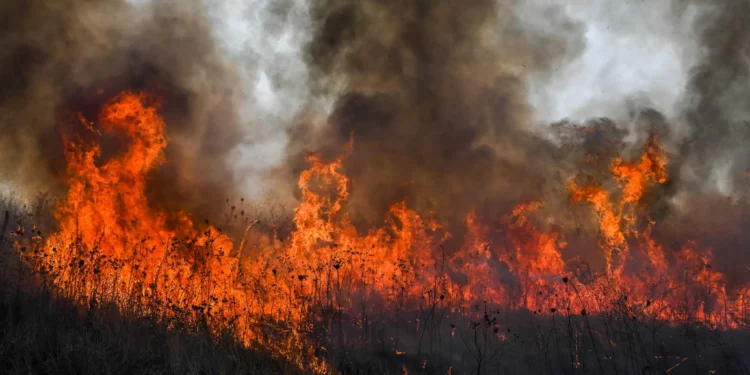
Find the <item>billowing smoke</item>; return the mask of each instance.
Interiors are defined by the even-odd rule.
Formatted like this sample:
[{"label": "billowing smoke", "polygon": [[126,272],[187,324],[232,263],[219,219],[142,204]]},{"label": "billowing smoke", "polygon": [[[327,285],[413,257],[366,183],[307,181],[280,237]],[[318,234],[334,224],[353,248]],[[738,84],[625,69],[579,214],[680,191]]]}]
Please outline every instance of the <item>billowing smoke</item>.
[{"label": "billowing smoke", "polygon": [[695,31],[701,41],[701,55],[697,65],[692,68],[688,92],[685,102],[685,121],[690,132],[679,150],[687,159],[684,172],[697,184],[708,182],[725,195],[737,195],[744,199],[748,198],[748,172],[750,168],[750,76],[750,31],[744,25],[749,18],[750,4],[746,1],[727,1],[709,7],[696,23]]},{"label": "billowing smoke", "polygon": [[[599,175],[608,165],[590,166],[582,162],[584,154],[635,157],[650,134],[658,133],[669,157],[670,182],[648,196],[649,216],[673,223],[705,208],[691,198],[697,194],[712,202],[728,196],[732,208],[747,201],[750,165],[748,122],[748,33],[742,25],[748,6],[744,1],[635,3],[498,1],[480,0],[453,2],[430,0],[394,1],[301,0],[245,2],[67,0],[51,3],[42,1],[12,2],[0,4],[0,131],[0,175],[30,195],[43,190],[61,191],[60,176],[65,170],[57,127],[68,112],[80,111],[90,117],[102,101],[121,89],[161,88],[170,139],[166,163],[153,177],[150,192],[154,204],[215,218],[225,199],[270,189],[285,199],[293,194],[304,151],[321,151],[330,158],[340,154],[353,134],[355,147],[344,167],[353,184],[349,210],[359,225],[379,224],[389,204],[405,199],[413,209],[459,225],[470,209],[493,218],[521,200],[542,199],[560,222],[570,212],[565,185],[573,175]],[[583,134],[574,130],[583,126],[597,130]],[[656,227],[657,234],[674,230]]]},{"label": "billowing smoke", "polygon": [[157,2],[150,4],[133,5],[120,1],[96,1],[67,0],[55,2],[37,1],[5,2],[1,5],[0,74],[3,84],[0,94],[0,149],[0,172],[29,194],[56,189],[64,172],[61,141],[57,127],[69,117],[70,112],[79,111],[94,120],[97,108],[106,100],[121,90],[160,90],[164,100],[163,110],[171,142],[167,150],[167,162],[155,177],[151,192],[154,203],[168,207],[178,207],[206,215],[237,186],[226,158],[248,129],[240,129],[238,119],[238,95],[241,91],[237,68],[229,64],[212,33],[212,27],[204,8],[196,2]]},{"label": "billowing smoke", "polygon": [[[522,2],[472,1],[453,4],[439,1],[382,2],[333,0],[317,2],[312,6],[313,38],[305,50],[311,96],[332,98],[334,103],[326,122],[291,127],[290,160],[294,177],[301,168],[299,151],[322,150],[331,157],[342,151],[351,134],[355,141],[354,152],[344,165],[352,181],[351,213],[367,224],[380,222],[388,205],[403,198],[420,213],[435,214],[448,223],[458,223],[470,209],[492,217],[520,200],[542,198],[556,223],[569,227],[591,218],[591,211],[580,213],[568,202],[564,186],[573,175],[585,176],[601,183],[611,157],[637,158],[646,139],[655,134],[668,154],[670,180],[644,197],[646,215],[659,223],[653,232],[665,243],[705,238],[727,268],[738,264],[736,246],[747,241],[735,229],[742,220],[731,220],[711,237],[687,228],[709,227],[710,215],[695,215],[720,200],[731,217],[743,217],[748,184],[747,114],[748,36],[741,26],[747,4],[741,1],[718,4],[679,2],[654,4],[580,5]],[[617,42],[621,52],[597,57],[597,51],[608,51],[610,41]],[[584,162],[584,154],[599,155],[601,163],[592,166]],[[551,115],[575,118],[550,127]],[[597,130],[583,134],[574,130],[582,126]],[[555,99],[559,95],[584,97],[576,100]],[[596,118],[578,122],[582,115]]]},{"label": "billowing smoke", "polygon": [[519,17],[519,3],[476,0],[465,2],[428,1],[356,1],[333,0],[316,2],[312,10],[314,40],[307,46],[306,56],[310,69],[310,86],[314,95],[338,95],[325,128],[296,128],[292,138],[292,147],[315,147],[335,153],[354,135],[354,154],[346,162],[347,173],[353,180],[351,209],[366,220],[378,221],[389,204],[402,199],[421,212],[435,212],[446,221],[460,221],[472,208],[507,209],[509,203],[543,194],[547,177],[557,168],[554,145],[532,133],[534,126],[532,108],[528,105],[524,76],[546,74],[582,50],[582,28],[561,15],[554,6],[543,10],[550,28],[528,28]]},{"label": "billowing smoke", "polygon": [[675,201],[676,210],[665,221],[664,231],[673,238],[689,238],[697,240],[715,250],[717,266],[728,274],[731,282],[745,281],[748,269],[746,245],[750,240],[746,230],[750,216],[748,201],[750,194],[750,83],[750,33],[744,25],[749,18],[750,2],[738,0],[702,5],[702,11],[694,24],[694,32],[701,45],[696,64],[691,68],[680,117],[675,121],[685,125],[675,127],[686,135],[676,142],[675,168],[679,167],[679,185]]}]

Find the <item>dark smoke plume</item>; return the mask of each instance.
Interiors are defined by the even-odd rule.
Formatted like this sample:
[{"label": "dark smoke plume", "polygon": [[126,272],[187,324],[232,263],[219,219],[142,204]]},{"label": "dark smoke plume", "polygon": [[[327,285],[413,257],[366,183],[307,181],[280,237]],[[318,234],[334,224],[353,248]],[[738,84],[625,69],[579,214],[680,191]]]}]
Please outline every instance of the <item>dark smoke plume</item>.
[{"label": "dark smoke plume", "polygon": [[[667,244],[700,237],[689,229],[708,219],[692,217],[716,199],[716,185],[743,201],[750,184],[749,88],[750,35],[743,20],[750,14],[746,0],[702,5],[694,29],[702,49],[697,63],[691,70],[688,87],[674,87],[685,95],[680,118],[669,118],[649,105],[649,99],[631,101],[627,118],[601,118],[578,124],[564,121],[551,127],[535,124],[533,110],[528,103],[527,78],[544,79],[582,52],[584,27],[564,17],[564,12],[553,8],[542,14],[547,28],[525,24],[522,15],[524,2],[481,0],[454,2],[422,0],[404,1],[360,1],[332,0],[315,2],[312,9],[314,32],[306,51],[312,95],[334,97],[334,106],[325,126],[294,127],[290,147],[294,176],[302,167],[299,150],[322,150],[330,157],[341,152],[350,135],[354,134],[354,152],[345,163],[346,173],[352,180],[351,213],[367,224],[380,222],[388,205],[403,198],[420,213],[433,213],[451,224],[460,224],[468,211],[476,208],[481,214],[492,218],[522,200],[543,199],[551,221],[568,227],[585,225],[595,237],[597,229],[590,206],[570,204],[564,185],[574,176],[589,177],[616,192],[617,188],[607,168],[612,157],[637,160],[648,137],[656,136],[667,153],[670,180],[665,184],[654,187],[641,203],[645,215],[658,223],[653,233]],[[719,257],[736,260],[734,247],[747,239],[716,241],[707,238]],[[670,22],[681,18],[692,9],[688,3],[674,3]],[[591,166],[584,161],[585,155],[598,155],[603,162]],[[700,191],[694,204],[678,200]],[[740,217],[743,208],[727,208]],[[669,223],[688,223],[681,230]]]},{"label": "dark smoke plume", "polygon": [[702,11],[694,26],[694,32],[700,43],[700,52],[696,64],[692,67],[683,105],[683,119],[687,126],[687,136],[683,139],[675,139],[676,153],[669,158],[673,169],[681,168],[671,175],[677,196],[679,209],[671,212],[662,219],[656,234],[666,242],[690,239],[712,249],[715,263],[727,276],[730,284],[745,282],[748,268],[747,245],[750,241],[746,228],[750,219],[750,173],[750,63],[750,31],[746,26],[750,19],[750,2],[741,0],[705,3],[698,1],[681,3],[676,7],[678,12],[689,4],[703,4]]},{"label": "dark smoke plume", "polygon": [[29,194],[59,186],[64,170],[61,142],[57,128],[70,111],[81,111],[94,120],[97,108],[120,90],[158,89],[164,97],[164,113],[171,142],[167,149],[167,164],[155,174],[150,194],[155,204],[173,208],[177,207],[203,215],[210,215],[212,206],[230,196],[235,185],[225,158],[234,145],[242,139],[236,116],[236,71],[226,61],[218,49],[203,8],[196,2],[161,2],[136,7],[121,1],[110,0],[98,1],[73,0],[53,1],[5,1],[0,6],[0,101],[0,173]]},{"label": "dark smoke plume", "polygon": [[[703,212],[708,205],[682,198],[676,211],[674,198],[700,191],[701,201],[715,201],[709,186],[718,185],[744,203],[750,190],[750,156],[748,122],[750,118],[750,34],[744,24],[750,7],[746,1],[702,2],[673,2],[675,20],[697,3],[702,6],[694,31],[702,48],[690,77],[684,100],[681,119],[667,118],[644,102],[634,102],[627,125],[606,117],[582,123],[536,124],[528,96],[528,77],[542,82],[584,50],[586,26],[566,18],[564,10],[538,3],[529,12],[531,1],[349,0],[310,1],[311,31],[304,53],[310,80],[299,87],[270,75],[273,83],[300,97],[333,99],[333,105],[324,127],[291,125],[286,170],[294,181],[304,166],[300,151],[323,151],[328,158],[341,153],[353,133],[355,150],[345,163],[346,174],[353,179],[349,209],[360,225],[380,224],[389,204],[404,199],[416,210],[460,227],[467,212],[476,208],[482,216],[498,217],[519,201],[541,199],[549,210],[549,221],[564,221],[569,213],[593,219],[589,206],[571,206],[564,185],[575,175],[608,177],[606,162],[594,166],[584,163],[585,154],[598,154],[604,160],[617,156],[631,159],[639,156],[642,143],[655,132],[668,153],[670,181],[647,195],[644,209],[658,222],[677,222],[692,212]],[[217,45],[216,31],[200,1],[158,1],[136,7],[119,0],[65,0],[53,2],[33,0],[0,3],[0,177],[18,184],[27,195],[59,186],[64,168],[58,126],[68,111],[84,111],[91,119],[102,102],[119,90],[161,87],[170,139],[165,165],[153,176],[150,192],[153,203],[168,209],[180,208],[214,219],[218,202],[238,195],[237,166],[228,165],[228,154],[247,140],[263,137],[239,122],[242,66],[230,61]],[[281,28],[281,23],[309,16],[292,10],[292,2],[279,2],[270,7],[279,19],[267,20],[269,33]],[[654,232],[678,239],[677,230],[657,227]],[[530,14],[541,19],[529,23]],[[582,126],[596,130],[581,133]]]},{"label": "dark smoke plume", "polygon": [[748,174],[750,166],[750,30],[746,25],[750,19],[750,1],[732,0],[711,3],[696,24],[696,33],[701,39],[701,53],[699,62],[692,70],[685,106],[685,115],[690,133],[680,151],[687,158],[686,173],[693,177],[697,184],[708,182],[724,187],[725,193],[736,195],[746,200],[748,196]]},{"label": "dark smoke plume", "polygon": [[[304,129],[293,135],[292,148],[322,148],[336,154],[353,133],[355,150],[344,166],[353,182],[351,209],[366,220],[378,222],[389,203],[406,198],[420,213],[433,212],[450,222],[460,222],[470,209],[502,209],[524,197],[540,196],[545,188],[545,178],[554,174],[555,146],[533,133],[532,110],[526,100],[524,75],[543,74],[577,53],[582,46],[581,27],[550,9],[547,15],[554,33],[524,28],[518,16],[518,4],[491,0],[449,1],[416,0],[408,1],[369,1],[326,0],[314,3],[312,12],[315,27],[313,40],[306,49],[313,93],[320,96],[340,92],[326,126],[321,132]],[[317,139],[314,146],[310,146],[311,139]]]}]

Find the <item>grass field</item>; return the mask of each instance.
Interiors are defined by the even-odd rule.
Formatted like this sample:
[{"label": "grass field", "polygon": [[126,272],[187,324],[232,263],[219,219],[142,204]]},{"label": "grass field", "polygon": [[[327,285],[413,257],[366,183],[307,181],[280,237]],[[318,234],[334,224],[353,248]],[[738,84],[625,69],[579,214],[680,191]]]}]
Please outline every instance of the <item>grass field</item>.
[{"label": "grass field", "polygon": [[[645,314],[637,314],[627,304],[615,305],[607,312],[594,315],[571,310],[547,311],[509,310],[501,306],[477,302],[469,310],[457,311],[436,297],[416,307],[393,311],[376,303],[360,310],[345,311],[330,308],[333,303],[308,306],[310,328],[303,340],[315,348],[315,356],[327,365],[326,372],[348,374],[440,374],[550,373],[571,374],[682,374],[750,374],[750,335],[745,328],[726,330],[709,327],[696,318],[680,324],[669,324]],[[223,374],[308,373],[311,369],[264,346],[240,344],[230,325],[217,332],[198,320],[166,321],[136,301],[127,309],[93,299],[85,303],[70,300],[44,282],[44,277],[24,266],[13,247],[11,238],[5,234],[0,240],[2,248],[2,295],[0,315],[0,369],[7,374],[133,374],[140,373]],[[31,209],[6,201],[5,207],[8,213],[2,233],[8,233],[30,215],[43,216],[44,206]],[[264,328],[272,338],[274,330],[283,330],[283,323],[270,317]]]}]

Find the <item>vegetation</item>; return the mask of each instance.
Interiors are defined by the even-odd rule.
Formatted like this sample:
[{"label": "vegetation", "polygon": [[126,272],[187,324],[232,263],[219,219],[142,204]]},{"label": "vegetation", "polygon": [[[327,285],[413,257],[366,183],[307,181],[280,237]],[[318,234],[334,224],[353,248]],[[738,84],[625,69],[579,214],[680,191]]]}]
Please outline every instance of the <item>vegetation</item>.
[{"label": "vegetation", "polygon": [[125,373],[143,372],[250,373],[255,372],[492,374],[497,373],[629,374],[689,372],[747,374],[749,288],[728,288],[725,275],[711,267],[712,251],[692,242],[666,248],[650,236],[654,222],[640,204],[652,186],[667,182],[666,157],[655,137],[649,139],[639,160],[611,160],[611,187],[573,179],[567,187],[572,202],[590,205],[599,225],[599,249],[606,262],[605,270],[595,271],[579,258],[563,259],[564,234],[552,228],[540,230],[534,216],[545,204],[541,201],[520,202],[502,218],[483,218],[474,212],[467,214],[463,236],[446,241],[454,235],[438,220],[421,216],[404,202],[391,204],[382,227],[358,231],[346,209],[350,184],[341,164],[353,147],[353,139],[339,159],[325,160],[320,154],[306,154],[308,167],[297,181],[302,197],[292,216],[273,202],[260,210],[228,203],[223,227],[196,222],[188,212],[154,210],[146,195],[150,174],[160,166],[167,137],[158,102],[148,93],[123,92],[104,104],[95,123],[79,118],[93,133],[108,132],[127,138],[127,149],[101,161],[101,145],[64,133],[67,197],[54,202],[43,196],[28,208],[8,202],[0,233],[3,264],[4,320],[2,355],[10,372]]},{"label": "vegetation", "polygon": [[[747,365],[750,354],[750,334],[745,329],[723,330],[688,320],[681,324],[670,324],[634,310],[626,303],[613,306],[606,314],[590,315],[585,310],[515,311],[485,303],[474,304],[472,311],[455,311],[442,302],[445,296],[433,295],[416,308],[388,311],[383,307],[368,308],[367,326],[362,325],[362,317],[335,309],[313,308],[316,324],[311,330],[309,339],[319,342],[317,355],[328,362],[328,372],[345,374],[422,373],[483,374],[503,373],[628,374],[694,373],[750,374]],[[84,304],[66,298],[57,290],[46,285],[43,278],[20,262],[12,248],[12,239],[4,234],[0,239],[3,273],[0,318],[0,372],[11,374],[136,374],[140,373],[217,374],[305,373],[295,361],[290,361],[267,347],[241,344],[229,326],[222,332],[213,331],[199,321],[186,319],[183,324],[169,324],[136,301],[127,309],[93,299]],[[2,234],[11,233],[15,227],[27,227],[31,217],[37,222],[54,223],[43,219],[50,206],[48,198],[42,198],[33,207],[20,207],[7,200]]]},{"label": "vegetation", "polygon": [[304,374],[294,364],[281,360],[262,348],[249,348],[235,341],[231,334],[211,335],[199,326],[167,327],[139,309],[124,310],[113,304],[99,305],[94,301],[85,307],[61,296],[59,292],[44,285],[38,275],[19,261],[17,254],[12,248],[11,228],[22,228],[32,220],[46,227],[54,225],[49,211],[51,200],[43,195],[31,206],[23,206],[11,197],[4,197],[0,203],[0,227],[0,271],[0,373],[7,374],[270,374]]}]

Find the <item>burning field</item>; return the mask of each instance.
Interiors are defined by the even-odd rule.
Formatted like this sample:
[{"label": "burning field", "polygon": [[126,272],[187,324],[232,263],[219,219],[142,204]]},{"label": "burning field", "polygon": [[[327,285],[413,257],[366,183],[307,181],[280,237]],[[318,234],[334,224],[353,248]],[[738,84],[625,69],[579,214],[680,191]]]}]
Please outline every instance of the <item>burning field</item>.
[{"label": "burning field", "polygon": [[[1,5],[0,159],[8,190],[0,243],[3,254],[4,324],[0,357],[11,358],[20,295],[42,295],[57,302],[43,306],[53,314],[58,303],[71,304],[78,315],[100,321],[114,314],[137,327],[144,319],[160,329],[255,350],[285,364],[282,369],[231,367],[202,372],[420,373],[475,374],[506,373],[749,373],[750,243],[750,145],[750,35],[744,25],[750,6],[741,0],[721,4],[687,1],[613,7],[612,15],[592,4],[582,7],[514,1],[278,1],[244,6],[230,3],[65,0],[54,6],[41,1]],[[594,87],[621,87],[586,95],[577,65],[587,76],[597,21],[616,39],[667,43],[680,53],[662,83],[637,87],[638,82],[593,71]],[[146,368],[108,364],[86,368],[93,373],[128,373]],[[51,372],[30,364],[27,371],[8,358],[0,361],[10,372]],[[665,62],[647,55],[625,64],[646,67]],[[670,30],[662,36],[644,12],[654,13]],[[154,372],[197,372],[171,363]],[[610,60],[604,71],[621,66]],[[566,87],[580,88],[571,98]]]}]

